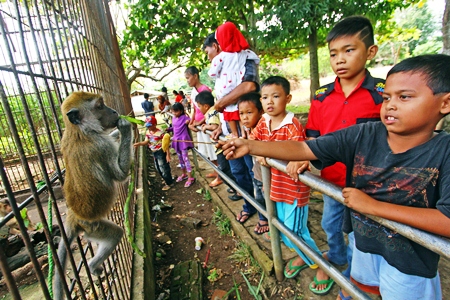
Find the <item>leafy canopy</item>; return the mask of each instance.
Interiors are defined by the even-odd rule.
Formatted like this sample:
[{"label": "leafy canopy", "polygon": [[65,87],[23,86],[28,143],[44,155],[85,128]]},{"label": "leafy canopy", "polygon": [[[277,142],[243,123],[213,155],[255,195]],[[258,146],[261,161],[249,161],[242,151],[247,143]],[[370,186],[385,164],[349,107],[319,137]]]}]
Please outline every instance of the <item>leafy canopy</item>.
[{"label": "leafy canopy", "polygon": [[[134,67],[156,80],[160,80],[174,69],[188,65],[205,66],[207,61],[202,49],[203,39],[225,21],[231,21],[237,24],[246,36],[256,53],[260,55],[263,63],[296,56],[309,51],[317,51],[317,45],[311,45],[310,39],[311,35],[318,41],[318,45],[324,45],[326,34],[334,24],[342,18],[351,15],[365,15],[373,21],[383,22],[389,19],[396,7],[406,7],[417,0],[356,0],[352,1],[336,0],[305,0],[301,1],[281,0],[270,1],[202,0],[197,1],[179,0],[158,1],[154,0],[141,0],[129,6],[130,11],[128,23],[121,45],[126,64]],[[173,69],[166,69],[170,64]]]}]

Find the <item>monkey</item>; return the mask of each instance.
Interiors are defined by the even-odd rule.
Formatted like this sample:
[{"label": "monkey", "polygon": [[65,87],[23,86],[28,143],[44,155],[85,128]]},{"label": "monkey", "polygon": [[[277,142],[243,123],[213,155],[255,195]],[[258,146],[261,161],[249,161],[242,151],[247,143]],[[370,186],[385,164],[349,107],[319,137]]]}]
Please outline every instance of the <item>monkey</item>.
[{"label": "monkey", "polygon": [[[110,211],[116,200],[116,182],[124,181],[128,177],[131,161],[132,138],[131,123],[121,118],[115,110],[105,105],[102,96],[97,94],[80,91],[71,93],[62,103],[61,108],[65,129],[61,142],[61,151],[66,169],[65,182],[63,188],[68,210],[64,226],[69,244],[82,232],[87,240],[98,243],[97,253],[87,264],[91,273],[98,276],[103,272],[102,264],[114,250],[123,236],[123,229],[105,218]],[[63,290],[64,274],[55,273],[54,280],[54,299],[59,300],[64,298]],[[58,257],[63,268],[65,270],[67,251],[62,238],[58,247]],[[120,134],[120,144],[109,134],[116,126]]]},{"label": "monkey", "polygon": [[[0,200],[0,218],[4,218],[7,215],[12,212],[12,208],[8,199],[4,199]],[[14,217],[4,224],[10,228],[10,229],[9,233],[13,235],[17,235],[21,233],[20,231],[20,227],[16,218]],[[27,229],[30,230],[35,230],[37,226],[33,223],[29,217],[28,212],[26,212],[26,214],[25,219],[28,220]]]}]

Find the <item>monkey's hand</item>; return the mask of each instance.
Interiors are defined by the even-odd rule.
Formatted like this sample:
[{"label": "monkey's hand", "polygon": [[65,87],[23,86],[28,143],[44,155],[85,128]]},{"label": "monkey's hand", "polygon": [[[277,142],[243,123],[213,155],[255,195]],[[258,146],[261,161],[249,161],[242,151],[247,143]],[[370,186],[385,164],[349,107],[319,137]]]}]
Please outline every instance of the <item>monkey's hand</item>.
[{"label": "monkey's hand", "polygon": [[131,123],[123,119],[119,119],[117,127],[119,131],[121,136],[118,154],[118,159],[115,165],[115,179],[121,181],[125,180],[127,178],[131,163],[132,134]]},{"label": "monkey's hand", "polygon": [[117,127],[122,136],[127,133],[131,134],[131,123],[125,119],[122,118],[118,120],[118,124]]}]

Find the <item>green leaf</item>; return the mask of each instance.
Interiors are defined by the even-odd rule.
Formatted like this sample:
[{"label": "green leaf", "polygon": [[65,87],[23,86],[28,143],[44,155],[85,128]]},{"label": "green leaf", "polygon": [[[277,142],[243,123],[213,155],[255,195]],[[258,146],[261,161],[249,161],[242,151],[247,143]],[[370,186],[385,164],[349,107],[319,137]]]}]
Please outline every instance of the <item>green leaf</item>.
[{"label": "green leaf", "polygon": [[204,199],[208,201],[211,201],[212,199],[212,197],[209,190],[205,190],[205,192]]},{"label": "green leaf", "polygon": [[199,188],[201,189],[196,190],[196,193],[201,194],[203,193],[203,188]]},{"label": "green leaf", "polygon": [[36,182],[36,188],[39,189],[44,186],[46,185],[45,181],[40,180]]},{"label": "green leaf", "polygon": [[131,123],[133,123],[139,125],[145,125],[145,121],[134,118],[129,116],[121,115],[120,114],[119,118],[124,119],[130,122]]}]

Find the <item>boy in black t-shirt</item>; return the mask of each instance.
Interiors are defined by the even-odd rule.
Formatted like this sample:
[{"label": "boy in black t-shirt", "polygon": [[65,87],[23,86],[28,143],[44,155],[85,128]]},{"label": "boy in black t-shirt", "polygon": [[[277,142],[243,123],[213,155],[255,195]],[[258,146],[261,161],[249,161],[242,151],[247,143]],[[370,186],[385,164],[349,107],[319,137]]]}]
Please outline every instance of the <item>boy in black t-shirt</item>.
[{"label": "boy in black t-shirt", "polygon": [[[450,112],[450,56],[442,55],[425,55],[407,59],[393,67],[387,75],[381,111],[381,121],[357,125],[322,136],[314,140],[303,142],[261,142],[239,139],[229,141],[223,145],[224,153],[229,160],[249,154],[285,160],[321,160],[317,167],[324,167],[339,161],[347,165],[347,181],[342,193],[345,205],[350,208],[351,226],[355,234],[355,246],[353,252],[351,276],[354,282],[365,291],[381,295],[383,299],[442,299],[439,275],[437,269],[439,255],[385,227],[369,219],[364,215],[373,215],[398,222],[446,237],[450,237],[450,134],[434,132],[436,124]],[[288,169],[288,173],[293,177],[297,176],[297,171]]]}]

